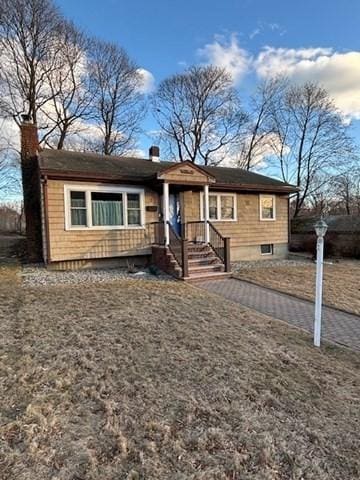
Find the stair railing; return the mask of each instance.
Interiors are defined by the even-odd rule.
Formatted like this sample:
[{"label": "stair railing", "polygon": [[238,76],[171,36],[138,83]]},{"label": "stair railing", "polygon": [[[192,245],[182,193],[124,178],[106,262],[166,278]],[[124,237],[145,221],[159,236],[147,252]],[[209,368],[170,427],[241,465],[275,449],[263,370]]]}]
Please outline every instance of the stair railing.
[{"label": "stair railing", "polygon": [[208,221],[209,229],[209,244],[215,253],[220,259],[223,263],[225,268],[225,272],[230,272],[231,268],[230,261],[230,237],[225,237],[221,235],[221,234],[214,226],[210,221]]},{"label": "stair railing", "polygon": [[188,277],[189,273],[188,268],[188,243],[187,239],[181,238],[177,233],[173,227],[170,222],[167,222],[169,229],[169,239],[168,247],[171,252],[179,265],[182,271],[182,277]]},{"label": "stair railing", "polygon": [[205,225],[204,221],[190,221],[185,224],[185,238],[193,242],[204,242],[205,240]]}]

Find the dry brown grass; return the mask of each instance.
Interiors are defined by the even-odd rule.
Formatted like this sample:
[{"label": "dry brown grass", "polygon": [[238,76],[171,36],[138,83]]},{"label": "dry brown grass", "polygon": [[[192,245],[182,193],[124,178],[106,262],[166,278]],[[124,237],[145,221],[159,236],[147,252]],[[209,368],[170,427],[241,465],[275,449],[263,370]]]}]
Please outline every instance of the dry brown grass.
[{"label": "dry brown grass", "polygon": [[1,426],[0,479],[5,480],[65,480],[166,479],[223,480],[227,479],[288,480],[356,479],[360,477],[359,437],[360,403],[359,357],[337,347],[313,349],[309,335],[184,284],[173,282],[122,281],[101,285],[28,288],[20,285],[13,271],[3,270],[0,274],[1,375],[0,394]]},{"label": "dry brown grass", "polygon": [[[251,268],[244,268],[234,275],[238,278],[251,281],[257,284],[278,290],[286,293],[293,294],[305,299],[314,300],[315,280],[316,266],[312,263],[300,263],[296,266],[282,266]],[[351,312],[360,315],[360,261],[353,260],[349,261],[344,260],[333,264],[325,263],[324,268],[324,290],[323,299],[325,304]]]}]

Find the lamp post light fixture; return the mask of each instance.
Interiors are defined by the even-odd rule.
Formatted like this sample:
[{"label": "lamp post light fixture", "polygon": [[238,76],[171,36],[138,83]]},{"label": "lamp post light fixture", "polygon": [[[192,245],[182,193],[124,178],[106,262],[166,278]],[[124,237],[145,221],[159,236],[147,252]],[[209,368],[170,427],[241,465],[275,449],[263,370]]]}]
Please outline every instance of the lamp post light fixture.
[{"label": "lamp post light fixture", "polygon": [[322,302],[323,280],[323,265],[324,243],[324,238],[328,227],[325,221],[321,218],[314,226],[317,237],[316,260],[316,285],[315,308],[314,338],[314,345],[320,348],[321,334],[321,324]]}]

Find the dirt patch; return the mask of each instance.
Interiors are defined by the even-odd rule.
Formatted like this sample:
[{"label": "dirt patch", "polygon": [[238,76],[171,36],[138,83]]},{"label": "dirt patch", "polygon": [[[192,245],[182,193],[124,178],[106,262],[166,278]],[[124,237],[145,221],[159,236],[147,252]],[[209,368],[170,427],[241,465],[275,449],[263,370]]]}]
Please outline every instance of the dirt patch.
[{"label": "dirt patch", "polygon": [[0,397],[1,419],[0,435],[1,441],[0,467],[2,480],[49,479],[64,480],[167,479],[171,480],[284,479],[354,479],[360,476],[359,440],[360,402],[360,362],[357,355],[339,348],[331,347],[315,350],[306,334],[192,287],[177,282],[121,281],[104,284],[50,286],[34,288],[22,285],[15,269],[3,268],[0,272],[1,384]]},{"label": "dirt patch", "polygon": [[[314,263],[294,262],[291,264],[284,262],[284,264],[279,263],[275,265],[269,266],[264,265],[253,268],[249,265],[242,265],[240,264],[236,267],[234,276],[241,279],[251,281],[259,285],[275,289],[287,293],[296,295],[309,300],[314,300],[316,267]],[[344,260],[331,264],[327,261],[324,266],[324,284],[323,300],[325,304],[353,313],[360,315],[360,261],[355,260],[349,261]]]}]

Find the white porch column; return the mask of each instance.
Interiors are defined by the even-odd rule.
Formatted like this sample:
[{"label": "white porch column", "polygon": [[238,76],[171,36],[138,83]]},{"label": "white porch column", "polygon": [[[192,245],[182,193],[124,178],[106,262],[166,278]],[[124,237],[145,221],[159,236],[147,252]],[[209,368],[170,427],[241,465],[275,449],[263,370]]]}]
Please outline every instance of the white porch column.
[{"label": "white porch column", "polygon": [[209,187],[208,185],[204,185],[204,229],[205,243],[209,243],[209,223],[208,225],[209,217]]},{"label": "white porch column", "polygon": [[164,227],[165,245],[169,245],[169,227],[168,223],[169,219],[169,184],[165,182],[163,184],[163,213]]}]

